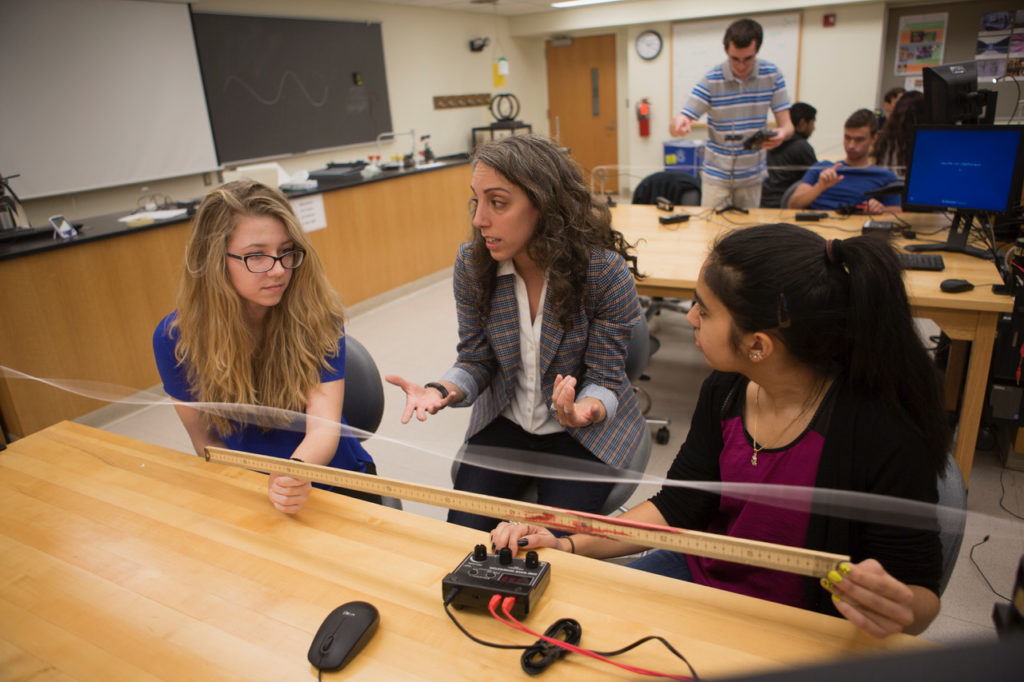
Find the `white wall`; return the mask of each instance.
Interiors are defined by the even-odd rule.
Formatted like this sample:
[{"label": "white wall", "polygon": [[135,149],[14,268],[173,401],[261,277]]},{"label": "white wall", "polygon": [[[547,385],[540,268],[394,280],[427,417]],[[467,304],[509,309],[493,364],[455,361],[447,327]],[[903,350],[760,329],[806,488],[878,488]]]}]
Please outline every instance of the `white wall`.
[{"label": "white wall", "polygon": [[[810,140],[820,158],[824,156],[843,158],[842,127],[846,118],[859,107],[873,109],[877,98],[878,80],[884,43],[886,8],[883,2],[821,8],[804,9],[800,58],[800,87],[799,98],[817,108],[816,130]],[[836,13],[835,27],[822,27],[822,15],[826,13]]]},{"label": "white wall", "polygon": [[[674,114],[671,101],[671,21],[651,21],[610,28],[600,28],[602,23],[623,18],[622,8],[648,7],[649,12],[631,11],[632,18],[664,15],[667,10],[673,19],[709,18],[724,4],[733,10],[722,19],[723,31],[730,21],[744,15],[735,12],[736,8],[754,13],[798,8],[809,3],[776,0],[714,4],[706,2],[677,2],[674,11],[659,0],[621,6],[613,12],[614,5],[576,10],[576,22],[587,27],[576,30],[564,30],[571,23],[561,14],[557,23],[548,21],[559,29],[541,31],[545,37],[556,34],[576,36],[615,32],[618,37],[620,68],[619,90],[623,114],[620,118],[619,165],[624,167],[623,189],[631,189],[645,175],[663,165],[662,143],[669,139],[668,126]],[[872,108],[875,101],[884,40],[885,2],[823,3],[802,9],[799,90],[790,92],[791,100],[804,100],[818,109],[817,128],[811,141],[820,156],[842,156],[842,123],[851,112],[862,107]],[[662,54],[652,62],[637,57],[634,46],[637,35],[648,28],[658,31],[666,42]],[[651,103],[651,137],[639,137],[635,113],[636,103],[645,96]],[[540,28],[544,14],[511,19],[512,33],[519,35],[533,34]],[[827,28],[822,25],[822,15],[836,13],[836,26]],[[706,138],[703,126],[697,126],[690,139]]]},{"label": "white wall", "polygon": [[[615,33],[617,42],[619,109],[619,165],[639,169],[659,167],[662,163],[662,142],[669,138],[671,62],[671,21],[710,17],[727,10],[723,23],[740,14],[803,8],[799,93],[790,93],[818,108],[818,125],[812,141],[820,155],[841,155],[841,125],[854,109],[874,105],[884,39],[885,3],[879,0],[839,3],[822,0],[814,5],[796,0],[734,0],[720,4],[701,0],[657,0],[508,18],[490,14],[332,0],[199,0],[192,4],[199,10],[305,17],[381,21],[394,129],[431,133],[434,152],[443,154],[468,151],[470,128],[490,123],[490,115],[484,107],[435,112],[432,101],[434,95],[494,92],[490,65],[499,55],[508,58],[511,71],[503,91],[515,93],[523,106],[519,118],[533,125],[535,133],[548,134],[544,41],[555,34],[584,35]],[[47,216],[61,212],[74,219],[133,208],[141,193],[141,184],[29,202],[29,216],[33,225],[45,224]],[[363,158],[376,150],[371,144],[328,153],[296,156],[280,162],[290,172],[321,167],[327,162]],[[201,175],[147,184],[150,191],[185,200],[201,196],[209,189]],[[667,43],[661,55],[651,63],[639,59],[634,50],[635,36],[648,27],[659,31]],[[648,97],[652,104],[652,137],[639,138],[634,110],[640,97]],[[482,53],[470,53],[468,40],[480,36],[491,37],[491,43]],[[831,28],[822,27],[822,14],[835,12],[838,24]],[[406,151],[406,138],[398,138],[394,151]],[[623,177],[625,190],[636,184]]]},{"label": "white wall", "polygon": [[[195,10],[346,20],[381,21],[393,128],[397,131],[415,130],[418,135],[431,134],[431,149],[438,155],[467,152],[471,143],[471,127],[488,125],[493,119],[485,106],[440,111],[433,108],[434,95],[512,92],[519,97],[522,107],[519,118],[525,122],[540,123],[539,132],[546,133],[547,98],[542,37],[512,38],[506,18],[488,14],[331,0],[199,0],[192,3]],[[213,173],[145,183],[26,201],[26,214],[31,225],[44,225],[48,216],[61,213],[74,220],[96,215],[131,210],[141,195],[157,193],[181,201],[203,196],[217,179]],[[327,162],[361,159],[377,151],[373,144],[314,154],[299,155],[279,161],[289,173],[323,167]],[[507,57],[511,70],[504,87],[495,89],[492,78],[492,63],[499,56]],[[408,135],[384,145],[382,155],[407,152],[410,147]],[[468,47],[470,38],[490,36],[490,46],[475,54]]]}]

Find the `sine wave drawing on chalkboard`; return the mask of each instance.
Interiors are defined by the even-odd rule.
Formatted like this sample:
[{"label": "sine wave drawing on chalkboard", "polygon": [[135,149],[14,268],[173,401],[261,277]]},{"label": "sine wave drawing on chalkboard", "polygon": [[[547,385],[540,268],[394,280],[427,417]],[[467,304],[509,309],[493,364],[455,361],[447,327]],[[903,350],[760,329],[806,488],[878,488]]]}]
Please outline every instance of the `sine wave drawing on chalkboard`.
[{"label": "sine wave drawing on chalkboard", "polygon": [[328,98],[328,88],[324,85],[322,94],[319,99],[314,98],[303,84],[298,75],[291,71],[284,71],[276,92],[273,97],[264,97],[252,86],[237,76],[230,75],[224,85],[224,92],[228,92],[230,87],[235,84],[247,91],[258,103],[270,106],[280,103],[284,97],[284,90],[289,77],[293,80],[307,101],[313,106],[319,108],[326,105]]},{"label": "sine wave drawing on chalkboard", "polygon": [[375,141],[378,134],[392,130],[380,23],[300,19],[193,12],[192,21],[202,81],[218,162],[227,165]]}]

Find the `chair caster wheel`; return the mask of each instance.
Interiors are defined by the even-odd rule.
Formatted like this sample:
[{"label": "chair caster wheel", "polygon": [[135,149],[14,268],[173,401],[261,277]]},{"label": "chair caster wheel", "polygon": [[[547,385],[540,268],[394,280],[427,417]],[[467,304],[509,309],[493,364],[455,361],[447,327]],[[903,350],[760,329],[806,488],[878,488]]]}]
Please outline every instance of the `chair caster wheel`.
[{"label": "chair caster wheel", "polygon": [[655,439],[657,443],[663,445],[668,443],[670,435],[668,427],[661,427],[656,431]]}]

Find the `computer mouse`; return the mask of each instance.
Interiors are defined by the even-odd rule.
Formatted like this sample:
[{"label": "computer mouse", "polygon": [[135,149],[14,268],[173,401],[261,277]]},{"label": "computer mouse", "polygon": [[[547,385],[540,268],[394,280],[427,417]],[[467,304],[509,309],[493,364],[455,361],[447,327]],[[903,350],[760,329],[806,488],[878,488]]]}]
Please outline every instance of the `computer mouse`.
[{"label": "computer mouse", "polygon": [[333,610],[322,623],[313,640],[307,656],[312,665],[322,671],[331,671],[343,668],[356,656],[375,634],[380,621],[378,609],[366,602],[354,601],[342,605]]},{"label": "computer mouse", "polygon": [[972,290],[974,286],[971,282],[961,279],[945,279],[940,284],[940,288],[943,292],[952,293],[958,293]]}]

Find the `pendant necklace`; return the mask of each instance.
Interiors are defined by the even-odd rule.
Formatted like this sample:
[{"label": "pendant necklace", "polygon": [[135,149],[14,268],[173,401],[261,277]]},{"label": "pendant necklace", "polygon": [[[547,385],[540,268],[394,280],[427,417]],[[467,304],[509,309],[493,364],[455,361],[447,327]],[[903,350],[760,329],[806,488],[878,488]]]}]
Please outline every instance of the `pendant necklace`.
[{"label": "pendant necklace", "polygon": [[[750,435],[753,445],[753,453],[750,461],[752,466],[756,467],[758,464],[758,454],[766,447],[764,443],[759,444],[755,434],[757,430],[760,410],[759,405],[760,384],[758,384],[755,395],[755,410],[753,430]],[[812,399],[804,405],[803,409],[798,413],[794,419],[789,422],[783,430],[778,433],[781,438],[787,431],[803,417],[818,400],[826,383],[822,381]]]}]

